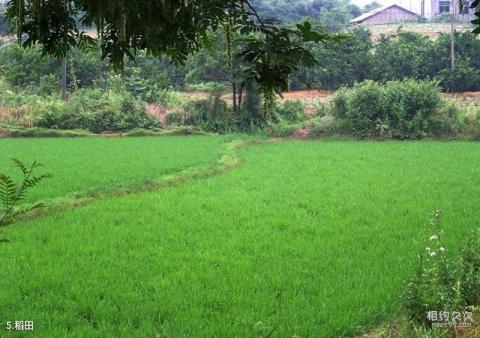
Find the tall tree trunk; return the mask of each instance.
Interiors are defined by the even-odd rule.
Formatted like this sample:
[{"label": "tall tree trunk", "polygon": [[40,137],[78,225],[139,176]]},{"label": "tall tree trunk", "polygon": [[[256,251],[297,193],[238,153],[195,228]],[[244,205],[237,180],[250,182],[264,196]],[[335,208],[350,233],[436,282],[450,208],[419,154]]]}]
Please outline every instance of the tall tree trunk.
[{"label": "tall tree trunk", "polygon": [[230,73],[232,86],[232,96],[233,110],[234,114],[238,114],[240,108],[238,102],[237,88],[236,77],[235,60],[234,51],[234,38],[233,36],[235,28],[235,20],[234,7],[232,4],[232,9],[229,13],[227,20],[226,29],[227,50],[228,60],[228,65],[230,69]]},{"label": "tall tree trunk", "polygon": [[60,94],[62,102],[67,100],[67,59],[68,58],[64,57],[61,62],[61,92]]},{"label": "tall tree trunk", "polygon": [[235,114],[237,114],[239,109],[237,103],[237,87],[235,81],[232,81],[232,85],[233,99],[233,110]]},{"label": "tall tree trunk", "polygon": [[238,107],[239,111],[241,110],[242,106],[243,97],[244,85],[241,85],[239,90],[238,101]]}]

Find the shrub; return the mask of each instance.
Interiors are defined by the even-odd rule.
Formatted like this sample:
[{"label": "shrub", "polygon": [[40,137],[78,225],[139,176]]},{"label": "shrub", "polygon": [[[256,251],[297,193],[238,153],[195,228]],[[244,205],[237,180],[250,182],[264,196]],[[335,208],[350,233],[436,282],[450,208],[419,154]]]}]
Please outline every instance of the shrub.
[{"label": "shrub", "polygon": [[38,108],[39,104],[46,100],[37,95],[30,95],[22,93],[17,93],[11,90],[6,87],[5,91],[1,92],[0,99],[0,122],[15,126],[31,127],[33,125],[34,117],[34,108]]},{"label": "shrub", "polygon": [[377,132],[377,124],[385,119],[385,115],[383,110],[384,88],[378,84],[372,81],[366,81],[360,85],[356,85],[347,100],[347,109],[346,118],[352,122],[352,131],[355,136],[362,137],[369,137],[376,136]]},{"label": "shrub", "polygon": [[287,121],[283,120],[275,124],[272,124],[269,128],[269,135],[273,137],[289,137],[293,136],[295,131],[298,129],[304,127],[300,124],[293,124]]},{"label": "shrub", "polygon": [[153,80],[143,78],[141,74],[141,69],[137,67],[133,67],[130,69],[131,73],[128,77],[125,77],[125,88],[136,97],[136,98],[149,103],[154,103],[159,101],[160,88],[158,86]]},{"label": "shrub", "polygon": [[187,118],[185,112],[182,110],[178,111],[169,112],[167,116],[167,122],[168,126],[184,126]]},{"label": "shrub", "polygon": [[302,121],[306,118],[305,111],[305,105],[302,101],[298,100],[287,100],[282,103],[277,105],[273,115],[273,121],[276,122],[284,120],[285,121],[293,123]]},{"label": "shrub", "polygon": [[384,103],[385,113],[385,119],[388,124],[389,132],[394,138],[401,139],[422,138],[431,134],[431,119],[433,115],[442,113],[438,110],[443,102],[439,93],[439,89],[435,83],[431,82],[407,80],[408,81],[396,81],[387,83],[385,87],[385,99]]},{"label": "shrub", "polygon": [[480,71],[472,67],[464,60],[460,60],[457,64],[454,70],[448,69],[444,69],[438,72],[436,78],[439,82],[440,86],[447,92],[457,92],[474,91],[478,89],[478,84],[480,81]]},{"label": "shrub", "polygon": [[225,86],[223,84],[216,82],[204,82],[202,83],[188,84],[189,89],[193,91],[210,92],[220,91],[224,89]]},{"label": "shrub", "polygon": [[311,138],[327,137],[328,136],[347,134],[351,127],[347,121],[343,119],[336,118],[330,115],[318,118],[311,119],[305,123],[306,128],[309,130],[309,134]]},{"label": "shrub", "polygon": [[477,111],[472,114],[467,115],[465,119],[465,125],[464,130],[466,135],[474,139],[479,140],[480,138],[480,111]]},{"label": "shrub", "polygon": [[462,116],[460,108],[456,104],[452,102],[443,102],[440,108],[436,114],[432,116],[431,124],[431,128],[433,136],[438,137],[453,137],[463,131],[465,127],[465,123],[461,116]]},{"label": "shrub", "polygon": [[58,77],[54,74],[50,74],[41,77],[37,88],[35,92],[39,95],[44,96],[48,96],[57,94],[60,90],[60,82]]},{"label": "shrub", "polygon": [[459,110],[445,104],[439,93],[439,89],[435,83],[410,80],[392,81],[383,85],[372,81],[367,81],[355,85],[351,90],[343,89],[338,92],[333,101],[333,115],[338,118],[347,120],[351,125],[351,133],[358,138],[374,137],[401,139],[418,139],[432,135],[437,135],[441,131],[445,131],[451,134],[456,131],[459,114]]},{"label": "shrub", "polygon": [[[211,95],[206,99],[199,100],[190,102],[186,105],[183,124],[189,126],[193,126],[198,127],[205,131],[224,133],[234,131],[237,129],[235,119],[230,109],[225,101],[221,100],[219,93]],[[170,120],[174,118],[173,115]]]},{"label": "shrub", "polygon": [[332,101],[332,109],[331,111],[333,116],[337,118],[343,119],[347,118],[348,110],[349,112],[348,103],[348,99],[350,94],[350,90],[345,87],[341,87],[335,94]]},{"label": "shrub", "polygon": [[168,107],[180,107],[185,105],[186,103],[186,99],[184,94],[180,92],[168,90],[161,90],[157,93],[156,102],[154,103],[159,104]]},{"label": "shrub", "polygon": [[143,128],[148,129],[160,127],[160,122],[154,120],[146,114],[143,105],[130,94],[124,90],[111,90],[105,91],[98,89],[87,89],[76,92],[67,103],[54,100],[39,104],[36,109],[36,126],[45,128],[74,130],[75,129],[85,129],[95,133],[128,131],[137,128]]}]

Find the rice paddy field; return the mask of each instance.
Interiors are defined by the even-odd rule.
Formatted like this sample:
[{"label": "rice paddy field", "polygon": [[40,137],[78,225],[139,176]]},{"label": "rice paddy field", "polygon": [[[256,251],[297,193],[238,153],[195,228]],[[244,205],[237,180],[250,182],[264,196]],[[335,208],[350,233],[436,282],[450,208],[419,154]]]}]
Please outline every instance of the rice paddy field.
[{"label": "rice paddy field", "polygon": [[50,172],[54,178],[45,182],[41,189],[32,191],[29,200],[47,200],[81,197],[112,192],[127,188],[132,188],[154,182],[158,177],[180,171],[187,168],[214,162],[218,156],[217,152],[222,141],[222,137],[201,137],[193,136],[189,138],[183,137],[165,137],[160,140],[156,137],[128,138],[73,138],[57,139],[53,138],[29,139],[0,139],[0,165],[1,171],[15,172],[10,158],[17,158],[28,164],[35,160],[41,162],[45,167],[43,172]]},{"label": "rice paddy field", "polygon": [[[33,320],[36,329],[27,336],[38,337],[353,337],[395,316],[399,312],[403,283],[413,272],[416,255],[423,249],[427,221],[432,209],[442,209],[447,249],[457,251],[469,229],[480,226],[480,144],[465,142],[412,142],[286,141],[249,145],[236,150],[241,165],[211,176],[152,191],[102,199],[83,206],[16,223],[5,229],[4,234],[11,242],[0,246],[0,321]],[[123,181],[138,185],[175,170],[214,163],[228,140],[218,137],[52,140],[0,140],[1,173],[8,168],[6,159],[13,157],[27,160],[38,157],[55,176],[43,185],[30,197],[47,199],[82,194],[92,189],[106,189]],[[1,327],[0,336],[16,336]]]}]

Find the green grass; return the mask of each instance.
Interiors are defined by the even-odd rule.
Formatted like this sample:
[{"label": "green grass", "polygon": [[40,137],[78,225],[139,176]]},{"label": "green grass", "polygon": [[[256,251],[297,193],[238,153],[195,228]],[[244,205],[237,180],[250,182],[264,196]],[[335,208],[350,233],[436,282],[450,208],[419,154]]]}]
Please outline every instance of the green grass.
[{"label": "green grass", "polygon": [[52,173],[54,177],[43,184],[28,197],[30,201],[41,199],[75,198],[98,194],[108,194],[123,189],[152,183],[161,176],[206,163],[213,163],[217,159],[219,145],[223,142],[223,138],[216,137],[193,136],[189,137],[153,137],[131,138],[31,139],[0,139],[0,173],[16,174],[16,170],[10,162],[10,158],[15,157],[28,164],[37,159],[46,166],[45,171]]},{"label": "green grass", "polygon": [[0,246],[0,321],[35,320],[35,337],[248,337],[267,334],[274,328],[273,337],[334,337],[351,336],[392,316],[398,311],[403,281],[411,274],[415,256],[423,247],[425,225],[432,210],[443,209],[447,248],[458,248],[466,232],[479,224],[478,207],[480,200],[480,143],[394,142],[290,142],[252,146],[239,151],[243,166],[218,176],[152,192],[103,200],[85,207],[14,225],[6,229],[4,234],[12,243]]}]

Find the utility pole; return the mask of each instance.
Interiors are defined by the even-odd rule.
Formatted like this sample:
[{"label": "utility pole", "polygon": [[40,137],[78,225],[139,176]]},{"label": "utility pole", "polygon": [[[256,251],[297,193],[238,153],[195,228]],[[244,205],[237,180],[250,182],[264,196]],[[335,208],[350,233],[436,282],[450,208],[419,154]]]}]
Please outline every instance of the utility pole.
[{"label": "utility pole", "polygon": [[450,67],[452,71],[455,70],[455,32],[454,25],[455,15],[456,1],[453,1],[452,5],[451,6],[451,15],[450,13],[451,23],[450,42],[450,63],[451,61]]},{"label": "utility pole", "polygon": [[65,57],[63,57],[61,63],[61,92],[60,94],[62,102],[67,100],[67,58]]}]

